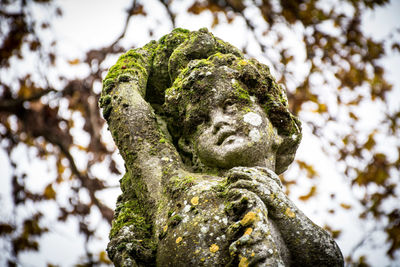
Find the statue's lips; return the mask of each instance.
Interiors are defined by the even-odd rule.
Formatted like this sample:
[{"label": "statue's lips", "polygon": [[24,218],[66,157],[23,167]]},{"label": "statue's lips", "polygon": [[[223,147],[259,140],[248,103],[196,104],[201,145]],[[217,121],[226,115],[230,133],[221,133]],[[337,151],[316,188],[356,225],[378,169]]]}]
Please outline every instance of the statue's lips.
[{"label": "statue's lips", "polygon": [[228,129],[223,131],[218,134],[217,145],[219,146],[223,144],[225,140],[229,141],[228,138],[234,140],[234,137],[230,138],[228,137],[236,135],[237,131],[236,131],[232,129]]}]

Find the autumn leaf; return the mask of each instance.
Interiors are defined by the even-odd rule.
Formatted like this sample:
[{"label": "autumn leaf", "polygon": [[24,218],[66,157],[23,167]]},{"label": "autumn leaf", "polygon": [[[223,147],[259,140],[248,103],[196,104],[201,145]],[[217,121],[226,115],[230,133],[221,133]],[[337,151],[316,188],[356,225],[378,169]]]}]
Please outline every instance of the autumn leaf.
[{"label": "autumn leaf", "polygon": [[305,195],[300,196],[299,199],[299,200],[304,201],[306,201],[310,198],[316,194],[317,190],[316,186],[312,186],[309,192]]},{"label": "autumn leaf", "polygon": [[368,137],[368,139],[364,145],[364,148],[368,149],[366,150],[371,150],[375,145],[376,143],[374,139],[374,134],[375,136],[376,131],[372,132]]},{"label": "autumn leaf", "polygon": [[340,203],[340,206],[345,209],[348,210],[352,208],[352,206],[348,204],[344,203]]},{"label": "autumn leaf", "polygon": [[68,63],[71,65],[76,65],[80,63],[80,59],[76,58],[77,59],[69,60],[68,59]]},{"label": "autumn leaf", "polygon": [[317,176],[317,173],[313,166],[303,161],[299,160],[297,160],[297,164],[299,165],[300,169],[302,169],[306,171],[307,173],[307,177],[312,179],[313,178]]},{"label": "autumn leaf", "polygon": [[55,199],[56,197],[56,193],[54,189],[53,188],[52,184],[48,184],[44,190],[43,194],[46,199]]},{"label": "autumn leaf", "polygon": [[99,260],[101,263],[110,264],[112,263],[108,257],[106,252],[105,251],[101,251],[99,254]]}]

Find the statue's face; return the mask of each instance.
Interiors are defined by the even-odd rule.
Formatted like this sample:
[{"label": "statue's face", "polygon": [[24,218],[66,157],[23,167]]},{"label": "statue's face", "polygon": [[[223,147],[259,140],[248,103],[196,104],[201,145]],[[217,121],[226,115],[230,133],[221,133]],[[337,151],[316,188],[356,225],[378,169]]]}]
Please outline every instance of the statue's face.
[{"label": "statue's face", "polygon": [[[282,89],[271,76],[267,67],[253,60],[247,60],[239,58],[231,54],[216,54],[208,59],[190,61],[188,65],[165,93],[165,101],[166,115],[170,114],[169,127],[172,134],[175,138],[179,138],[177,145],[184,161],[200,170],[203,166],[207,167],[228,168],[239,166],[264,166],[274,170],[279,174],[286,170],[288,165],[293,161],[296,149],[301,139],[301,123],[287,110],[287,100]],[[270,112],[267,117],[264,108]],[[250,96],[258,97],[252,100]]]},{"label": "statue's face", "polygon": [[228,98],[223,101],[210,111],[209,116],[211,120],[198,126],[195,138],[195,149],[199,158],[205,165],[214,167],[225,168],[231,168],[237,166],[265,166],[274,169],[276,147],[282,141],[277,132],[268,119],[263,109],[252,99],[248,105],[239,104]]}]

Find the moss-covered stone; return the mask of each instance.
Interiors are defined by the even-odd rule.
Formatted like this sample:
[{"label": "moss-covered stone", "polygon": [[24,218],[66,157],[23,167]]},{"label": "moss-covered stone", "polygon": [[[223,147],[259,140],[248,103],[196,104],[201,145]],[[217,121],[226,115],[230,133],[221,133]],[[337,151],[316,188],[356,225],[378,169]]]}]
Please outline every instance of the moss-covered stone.
[{"label": "moss-covered stone", "polygon": [[185,41],[186,41],[190,33],[190,31],[180,28],[176,28],[171,33],[164,36],[159,40],[153,56],[152,65],[146,92],[146,98],[150,103],[161,104],[164,102],[164,93],[165,89],[169,87],[171,83],[168,64],[169,64],[169,59],[174,50]]},{"label": "moss-covered stone", "polygon": [[183,219],[182,216],[178,215],[173,215],[175,216],[170,217],[168,225],[171,226],[175,226],[179,224],[182,220]]},{"label": "moss-covered stone", "polygon": [[121,203],[116,209],[117,219],[113,221],[112,227],[110,233],[110,238],[113,238],[123,226],[127,226],[132,225],[135,227],[136,231],[147,233],[151,230],[151,224],[147,223],[146,218],[141,214],[144,214],[143,207],[141,207],[137,200],[134,199],[129,201]]},{"label": "moss-covered stone", "polygon": [[171,196],[176,197],[180,195],[183,191],[187,190],[192,186],[194,185],[196,179],[194,176],[186,175],[184,176],[174,176],[169,180],[168,191]]},{"label": "moss-covered stone", "polygon": [[[125,162],[126,173],[120,181],[122,194],[118,199],[107,252],[116,266],[224,266],[251,265],[261,262],[267,266],[296,264],[304,266],[340,265],[340,252],[326,233],[310,221],[290,201],[282,191],[278,177],[267,166],[279,173],[283,172],[292,161],[301,137],[301,124],[289,111],[285,93],[272,76],[268,67],[252,59],[246,59],[238,49],[212,35],[205,27],[197,31],[176,29],[159,40],[151,42],[144,47],[131,50],[120,56],[103,81],[103,89],[99,103],[115,142]],[[235,161],[232,167],[216,163],[199,149],[201,131],[218,128],[215,123],[215,110],[238,115],[228,122],[239,121],[238,131],[249,140],[244,146],[247,152],[234,156],[245,160]],[[217,138],[220,145],[232,132],[226,131]],[[241,165],[237,162],[244,162],[246,167],[229,168]],[[260,149],[257,144],[264,144],[268,149]],[[263,153],[260,161],[254,156]]]}]

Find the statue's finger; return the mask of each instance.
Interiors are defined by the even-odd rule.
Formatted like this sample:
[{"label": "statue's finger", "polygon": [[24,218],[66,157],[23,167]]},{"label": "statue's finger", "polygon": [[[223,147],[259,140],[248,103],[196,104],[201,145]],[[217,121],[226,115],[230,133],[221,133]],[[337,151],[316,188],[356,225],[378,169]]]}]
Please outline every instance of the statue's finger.
[{"label": "statue's finger", "polygon": [[253,193],[259,197],[265,204],[269,206],[274,200],[273,194],[275,191],[281,190],[277,188],[276,187],[274,191],[271,185],[270,187],[268,183],[259,183],[255,181],[240,180],[235,182],[228,186],[229,191],[230,190],[236,190],[240,189],[249,191]]},{"label": "statue's finger", "polygon": [[228,172],[228,175],[227,180],[228,184],[233,183],[239,180],[252,180],[252,178],[249,173],[247,173],[239,169],[235,168],[235,169]]}]

